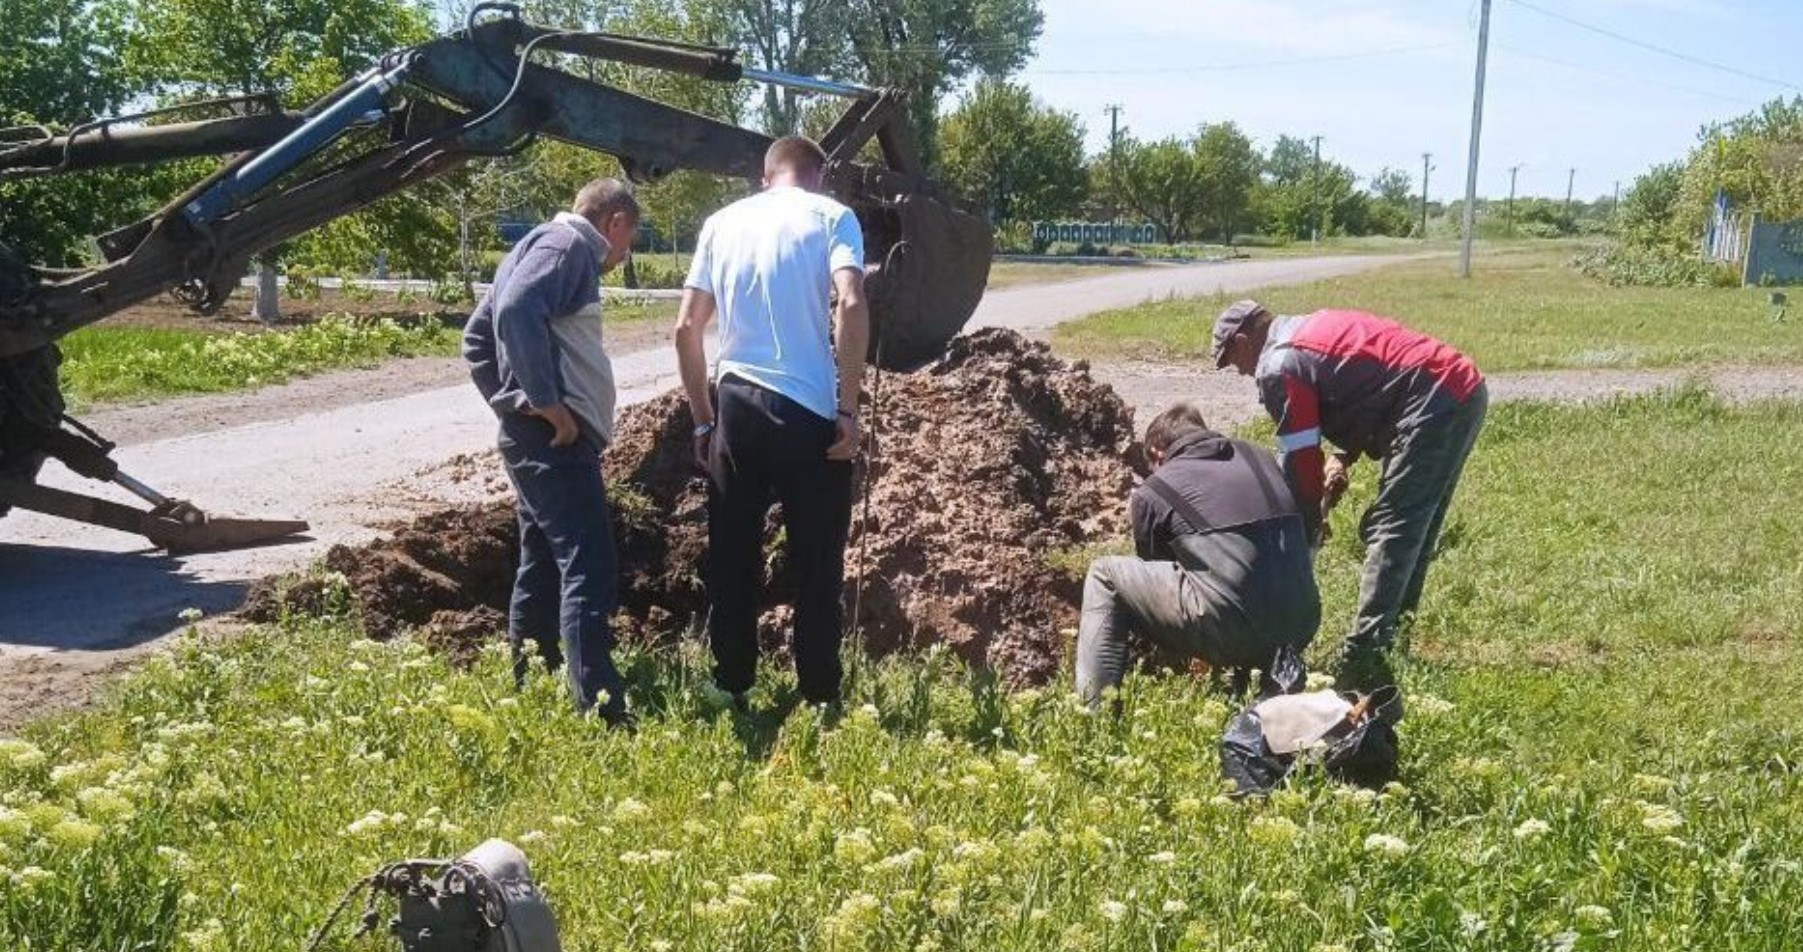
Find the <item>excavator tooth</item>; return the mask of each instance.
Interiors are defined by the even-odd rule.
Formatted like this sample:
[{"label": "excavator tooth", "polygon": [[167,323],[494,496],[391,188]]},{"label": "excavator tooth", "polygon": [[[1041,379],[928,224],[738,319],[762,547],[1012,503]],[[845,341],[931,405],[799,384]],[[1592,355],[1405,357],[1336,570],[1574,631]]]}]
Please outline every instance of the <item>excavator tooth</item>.
[{"label": "excavator tooth", "polygon": [[144,535],[157,545],[174,555],[242,548],[289,539],[309,531],[309,523],[302,520],[263,520],[222,517],[208,517],[198,524],[160,519],[146,520]]}]

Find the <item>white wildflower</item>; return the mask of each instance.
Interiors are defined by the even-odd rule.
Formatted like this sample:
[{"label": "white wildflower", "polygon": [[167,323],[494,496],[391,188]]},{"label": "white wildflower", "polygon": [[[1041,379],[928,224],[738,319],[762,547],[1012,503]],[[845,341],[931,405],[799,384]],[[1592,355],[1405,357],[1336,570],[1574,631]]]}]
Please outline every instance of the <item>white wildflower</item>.
[{"label": "white wildflower", "polygon": [[1521,840],[1530,840],[1539,838],[1550,831],[1550,826],[1546,821],[1536,818],[1526,819],[1516,827],[1513,832],[1514,837]]},{"label": "white wildflower", "polygon": [[1404,856],[1411,851],[1410,845],[1402,838],[1387,834],[1375,833],[1368,836],[1364,842],[1364,849],[1368,852],[1392,858]]}]

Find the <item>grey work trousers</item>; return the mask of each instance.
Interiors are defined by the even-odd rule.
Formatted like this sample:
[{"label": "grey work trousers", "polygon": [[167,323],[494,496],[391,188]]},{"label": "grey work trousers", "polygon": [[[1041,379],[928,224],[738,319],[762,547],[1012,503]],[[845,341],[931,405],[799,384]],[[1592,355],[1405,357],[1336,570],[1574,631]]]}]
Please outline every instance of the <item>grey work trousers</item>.
[{"label": "grey work trousers", "polygon": [[1177,562],[1144,560],[1127,555],[1099,558],[1091,564],[1085,584],[1078,639],[1075,677],[1078,696],[1094,707],[1106,689],[1120,685],[1128,668],[1128,640],[1133,630],[1142,633],[1163,648],[1225,668],[1262,668],[1268,665],[1280,642],[1269,636],[1252,633],[1231,606]]},{"label": "grey work trousers", "polygon": [[1481,383],[1464,404],[1437,422],[1399,433],[1383,463],[1376,500],[1361,520],[1361,537],[1368,549],[1361,576],[1359,606],[1341,661],[1390,649],[1401,615],[1415,611],[1444,521],[1465,463],[1481,431],[1487,408],[1487,386]]}]

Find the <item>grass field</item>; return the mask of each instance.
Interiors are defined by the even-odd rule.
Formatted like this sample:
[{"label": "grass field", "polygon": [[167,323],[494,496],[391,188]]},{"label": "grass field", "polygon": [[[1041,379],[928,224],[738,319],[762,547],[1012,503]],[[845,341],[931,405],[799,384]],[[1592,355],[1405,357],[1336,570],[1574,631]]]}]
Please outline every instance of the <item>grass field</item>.
[{"label": "grass field", "polygon": [[[1788,514],[1803,474],[1792,444],[1803,408],[1773,403],[1731,409],[1689,392],[1583,408],[1498,405],[1470,467],[1402,674],[1410,699],[1402,782],[1376,794],[1332,786],[1311,773],[1265,803],[1222,798],[1216,748],[1230,701],[1187,677],[1130,678],[1120,719],[1087,715],[1068,699],[1069,684],[1010,694],[938,657],[855,666],[846,720],[829,727],[807,712],[739,720],[704,710],[695,690],[707,668],[696,649],[625,656],[645,723],[632,738],[567,715],[558,684],[541,676],[515,695],[494,652],[463,673],[411,645],[358,642],[348,621],[297,623],[220,642],[190,640],[128,681],[97,709],[38,725],[0,749],[0,946],[38,950],[295,948],[351,881],[391,857],[453,854],[492,834],[523,843],[554,900],[568,949],[610,950],[1539,950],[1798,949],[1803,928],[1803,537]],[[1373,490],[1367,468],[1335,522],[1341,534],[1321,556],[1331,638],[1348,616],[1358,555],[1351,519]],[[767,709],[788,681],[768,675],[756,697]]]},{"label": "grass field", "polygon": [[[64,356],[62,379],[65,393],[77,408],[101,402],[145,399],[183,394],[253,389],[328,370],[375,366],[390,358],[424,356],[455,356],[462,332],[455,325],[426,317],[411,322],[330,316],[295,327],[253,332],[220,332],[201,328],[100,325],[79,330],[60,341]],[[613,324],[671,320],[675,311],[671,302],[651,301],[639,303],[616,302],[607,306],[607,320]]]},{"label": "grass field", "polygon": [[[1803,363],[1803,322],[1771,323],[1766,291],[1758,289],[1611,288],[1570,269],[1567,252],[1515,251],[1478,258],[1471,281],[1457,279],[1452,257],[1406,262],[1363,274],[1259,292],[1258,298],[1279,313],[1302,313],[1328,307],[1363,309],[1388,315],[1448,341],[1471,355],[1487,371],[1564,367],[1657,367],[1717,363]],[[1053,337],[1062,350],[1089,356],[1130,356],[1183,361],[1208,354],[1214,317],[1233,296],[1215,295],[1151,303],[1096,315],[1058,328]]]}]

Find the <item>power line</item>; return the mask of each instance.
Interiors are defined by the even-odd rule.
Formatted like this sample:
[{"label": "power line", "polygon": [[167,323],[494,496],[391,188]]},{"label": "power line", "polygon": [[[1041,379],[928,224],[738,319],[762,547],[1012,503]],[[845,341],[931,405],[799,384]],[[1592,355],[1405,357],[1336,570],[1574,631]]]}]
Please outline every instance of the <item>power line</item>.
[{"label": "power line", "polygon": [[1759,106],[1758,102],[1698,88],[1638,77],[1576,63],[1502,43],[1493,43],[1495,47],[1518,56],[1575,71],[1632,84],[1636,86],[1650,86],[1697,95],[1745,106]]},{"label": "power line", "polygon": [[1732,66],[1715,62],[1622,34],[1539,6],[1526,0],[1508,0],[1513,4],[1567,24],[1623,43],[1696,65],[1753,80],[1792,89],[1803,90],[1803,86],[1787,81],[1751,72]]},{"label": "power line", "polygon": [[1462,45],[1458,43],[1445,42],[1311,57],[1178,67],[1079,69],[1039,69],[1030,67],[1022,70],[1022,74],[1047,75],[1145,75],[1180,74],[1244,70],[1315,64],[1374,58],[1440,49]]}]

